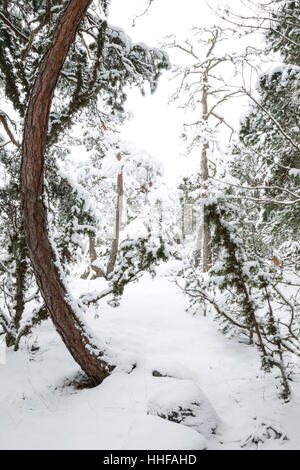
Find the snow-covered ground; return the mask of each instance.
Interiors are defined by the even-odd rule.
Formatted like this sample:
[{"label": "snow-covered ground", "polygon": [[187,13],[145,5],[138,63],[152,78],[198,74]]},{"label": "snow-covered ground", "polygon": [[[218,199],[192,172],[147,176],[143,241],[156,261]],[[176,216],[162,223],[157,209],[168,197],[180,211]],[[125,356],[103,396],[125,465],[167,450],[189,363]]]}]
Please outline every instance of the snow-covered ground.
[{"label": "snow-covered ground", "polygon": [[[100,306],[98,318],[94,318],[93,310],[89,314],[91,326],[101,340],[106,342],[110,354],[118,365],[112,375],[94,389],[76,390],[67,384],[79,370],[49,321],[38,328],[19,352],[7,352],[7,365],[0,365],[0,449],[7,449],[192,449],[243,449],[256,448],[249,437],[262,438],[261,449],[300,449],[300,380],[295,377],[292,400],[284,405],[278,398],[277,382],[273,376],[265,376],[260,369],[258,356],[255,349],[223,336],[211,318],[201,316],[193,317],[185,311],[186,301],[171,283],[162,276],[155,279],[144,278],[139,284],[128,286],[120,307],[113,309],[104,302]],[[180,425],[157,416],[176,410],[176,406],[194,411],[194,416],[186,416]],[[80,281],[72,283],[73,293],[99,288],[100,281]],[[266,435],[275,436],[273,429],[283,434],[280,439],[266,439]],[[29,351],[36,340],[39,347],[37,351]],[[161,376],[154,376],[152,371],[158,371]]]}]

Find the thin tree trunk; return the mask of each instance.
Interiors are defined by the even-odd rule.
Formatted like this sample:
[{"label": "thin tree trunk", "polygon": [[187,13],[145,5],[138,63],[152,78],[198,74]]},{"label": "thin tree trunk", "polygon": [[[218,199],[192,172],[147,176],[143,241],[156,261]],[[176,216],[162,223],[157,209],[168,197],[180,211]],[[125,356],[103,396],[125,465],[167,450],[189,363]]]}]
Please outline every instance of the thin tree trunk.
[{"label": "thin tree trunk", "polygon": [[[203,234],[202,257],[202,264],[203,272],[207,272],[209,270],[211,263],[211,236],[210,231],[207,220],[207,211],[204,205],[203,212]],[[208,172],[207,151],[210,145],[205,142],[202,153],[201,167],[202,171],[203,191],[204,191],[203,196],[204,198],[206,195],[207,187],[206,182],[208,179]]]},{"label": "thin tree trunk", "polygon": [[22,150],[21,185],[22,193],[22,203],[25,233],[30,257],[39,287],[50,315],[57,330],[70,353],[86,374],[96,383],[100,383],[109,373],[109,367],[107,363],[100,359],[101,353],[92,343],[81,322],[67,301],[67,294],[55,264],[55,256],[49,241],[46,226],[46,215],[43,203],[44,154],[46,145],[49,114],[55,88],[63,65],[71,45],[74,41],[77,29],[92,0],[70,0],[57,26],[51,46],[41,62],[39,70],[31,94],[25,120]]},{"label": "thin tree trunk", "polygon": [[123,203],[123,173],[119,173],[117,179],[117,195],[118,193],[117,200],[116,214],[115,229],[115,237],[112,244],[112,247],[106,275],[107,277],[114,269],[118,252],[119,243],[120,229],[122,219]]},{"label": "thin tree trunk", "polygon": [[13,241],[17,244],[16,249],[16,268],[15,272],[16,282],[16,289],[15,304],[14,311],[15,309],[14,320],[14,324],[16,332],[19,331],[21,319],[24,311],[25,304],[25,300],[24,296],[25,292],[25,281],[27,269],[26,252],[26,246],[24,234],[22,226],[20,237]]},{"label": "thin tree trunk", "polygon": [[28,266],[26,258],[26,246],[23,229],[21,228],[19,233],[12,236],[11,243],[11,247],[15,265],[15,269],[14,274],[15,280],[12,291],[9,294],[13,297],[12,318],[6,336],[6,343],[7,347],[16,346],[16,339],[19,332],[21,320],[24,312],[25,304],[25,285]]},{"label": "thin tree trunk", "polygon": [[203,232],[204,226],[203,228],[204,218],[204,207],[202,206],[201,205],[197,214],[196,225],[197,234],[196,232],[196,241],[195,262],[195,267],[199,267],[201,262],[203,247],[203,238],[204,234]]},{"label": "thin tree trunk", "polygon": [[95,238],[93,237],[89,237],[89,245],[90,263],[91,268],[95,273],[97,277],[104,277],[105,279],[105,275],[101,268],[98,267],[93,264],[97,259],[96,251],[95,246]]},{"label": "thin tree trunk", "polygon": [[[206,215],[206,209],[204,205],[203,212],[203,220],[201,221],[203,225],[202,257],[202,268],[203,272],[207,272],[209,270],[211,262],[211,246],[210,248],[211,238],[210,231],[208,225]],[[205,142],[202,149],[201,158],[201,171],[203,187],[203,197],[207,196],[206,195],[207,185],[206,183],[208,179],[208,161],[207,154],[209,147],[209,143]],[[204,120],[207,120],[208,110],[208,95],[206,86],[204,86],[202,94],[202,112]],[[200,263],[200,253],[196,251],[195,267],[198,267]],[[204,77],[203,81],[207,84],[207,77]]]}]

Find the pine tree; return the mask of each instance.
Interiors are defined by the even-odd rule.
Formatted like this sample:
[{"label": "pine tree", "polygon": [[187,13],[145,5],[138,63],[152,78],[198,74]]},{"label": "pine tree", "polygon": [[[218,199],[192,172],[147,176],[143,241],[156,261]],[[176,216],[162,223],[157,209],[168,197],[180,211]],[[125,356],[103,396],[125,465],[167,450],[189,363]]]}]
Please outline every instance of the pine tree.
[{"label": "pine tree", "polygon": [[[299,30],[296,19],[300,12],[300,2],[288,1],[282,3],[279,9],[275,10],[272,15],[273,22],[266,35],[268,51],[279,52],[283,61],[281,65],[277,65],[259,77],[258,87],[259,97],[255,99],[252,95],[252,109],[245,118],[241,125],[240,138],[245,147],[254,154],[262,176],[256,185],[265,186],[264,195],[265,202],[261,212],[261,217],[265,224],[265,230],[273,244],[279,245],[286,242],[297,241],[298,224],[300,213],[299,208],[300,156],[300,129],[299,125],[300,115],[299,109],[300,95],[300,77]],[[280,36],[284,30],[284,37]]]},{"label": "pine tree", "polygon": [[[232,36],[232,32],[229,28],[225,29],[216,25],[212,26],[193,27],[189,38],[184,41],[178,42],[174,36],[168,37],[164,47],[175,49],[183,53],[183,60],[188,63],[174,67],[174,78],[178,79],[179,85],[171,98],[183,109],[188,117],[184,125],[182,137],[186,144],[188,153],[199,151],[199,173],[201,182],[199,178],[199,198],[210,197],[207,191],[210,172],[213,166],[214,151],[218,145],[218,134],[219,126],[229,130],[229,139],[233,132],[232,126],[224,116],[222,106],[231,98],[239,95],[240,91],[228,84],[222,72],[222,66],[230,64],[233,68],[243,60],[241,54],[236,52],[229,53],[224,51],[224,45]],[[199,234],[195,253],[195,266],[202,264],[203,272],[207,272],[211,264],[211,238],[205,213],[205,205],[198,204],[198,219],[201,220],[201,225],[198,229],[198,234],[202,232],[201,241]]]},{"label": "pine tree", "polygon": [[[142,90],[146,81],[154,92],[161,71],[168,66],[166,55],[156,49],[151,49],[146,46],[133,44],[123,31],[108,25],[104,18],[108,2],[101,0],[100,8],[93,6],[89,9],[91,1],[75,0],[68,2],[47,1],[17,2],[7,0],[0,8],[1,41],[0,48],[0,74],[6,96],[12,103],[19,116],[19,130],[24,126],[22,172],[23,215],[27,247],[40,290],[56,327],[74,358],[95,383],[99,383],[109,373],[110,367],[102,358],[103,353],[94,344],[81,319],[77,307],[71,307],[68,293],[61,279],[57,266],[61,266],[60,252],[66,254],[65,249],[59,250],[49,243],[46,224],[47,217],[46,206],[50,212],[49,201],[64,197],[70,190],[65,183],[61,194],[50,193],[48,200],[44,188],[52,190],[56,181],[62,180],[57,172],[57,160],[60,149],[57,143],[65,131],[73,125],[79,117],[78,112],[96,108],[99,94],[113,115],[120,115],[123,111],[123,106],[126,96],[124,89],[126,85],[138,85]],[[77,204],[79,212],[64,203],[60,206],[66,213],[72,239],[72,233],[83,207],[82,203]],[[43,184],[44,171],[50,181]],[[71,191],[75,197],[77,191]]]},{"label": "pine tree", "polygon": [[[224,333],[231,331],[242,336],[246,335],[250,344],[255,344],[260,351],[263,369],[268,373],[275,367],[280,370],[282,390],[281,395],[286,401],[290,396],[289,371],[286,365],[292,356],[300,356],[299,319],[299,303],[297,299],[299,259],[298,223],[299,217],[299,87],[300,81],[298,57],[297,20],[299,16],[299,2],[280,2],[279,8],[273,8],[276,2],[267,2],[272,11],[270,27],[263,26],[266,36],[266,54],[282,51],[282,64],[259,76],[257,94],[244,89],[251,101],[251,108],[241,122],[239,140],[232,145],[230,154],[223,154],[228,163],[223,176],[219,178],[218,185],[210,183],[210,200],[205,201],[212,240],[212,265],[207,277],[203,275],[194,267],[185,267],[181,273],[185,279],[184,283],[177,282],[189,296],[195,313],[204,304],[206,308],[211,307],[221,324]],[[290,291],[285,291],[288,284]]]},{"label": "pine tree", "polygon": [[[33,274],[28,255],[20,204],[20,183],[19,179],[20,161],[18,157],[19,145],[15,139],[12,129],[13,123],[8,124],[9,121],[7,115],[3,113],[4,126],[6,133],[13,145],[8,150],[9,144],[3,136],[0,149],[0,166],[3,179],[0,190],[1,211],[0,220],[1,257],[0,262],[0,287],[1,293],[0,320],[7,347],[13,347],[17,350],[22,337],[30,333],[34,325],[39,323],[43,319],[47,318],[47,313],[39,298],[37,287],[33,279]],[[24,310],[27,303],[36,300],[40,303],[40,308],[34,308],[31,316],[24,319]],[[14,146],[18,150],[13,150]]]}]

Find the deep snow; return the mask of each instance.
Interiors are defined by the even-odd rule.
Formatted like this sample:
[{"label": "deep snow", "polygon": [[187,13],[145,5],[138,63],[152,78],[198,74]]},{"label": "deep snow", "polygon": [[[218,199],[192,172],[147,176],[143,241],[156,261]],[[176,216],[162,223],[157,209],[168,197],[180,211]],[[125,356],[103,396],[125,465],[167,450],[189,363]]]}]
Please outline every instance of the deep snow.
[{"label": "deep snow", "polygon": [[[293,393],[291,403],[283,404],[278,397],[277,382],[272,375],[266,377],[260,369],[258,354],[254,348],[222,335],[212,318],[200,316],[194,317],[185,312],[187,302],[167,279],[159,277],[153,280],[146,277],[139,284],[128,286],[120,307],[113,309],[104,302],[98,307],[99,318],[94,318],[95,310],[91,309],[87,316],[94,331],[108,346],[109,353],[117,365],[114,373],[99,386],[93,389],[75,390],[67,384],[78,372],[78,367],[65,348],[49,320],[37,329],[18,353],[7,351],[7,365],[0,365],[0,449],[6,449],[201,449],[227,449],[256,448],[249,436],[262,437],[261,449],[300,449],[300,380],[296,375],[292,387]],[[196,417],[188,417],[183,425],[166,420],[156,415],[165,414],[179,403],[187,407],[196,401],[199,405]],[[80,280],[72,283],[71,288],[77,296],[84,291],[102,289],[101,281]],[[268,425],[283,433],[281,439],[264,439]],[[215,434],[210,434],[210,423],[217,423]],[[40,348],[33,353],[29,349],[36,342]],[[167,377],[153,377],[154,369]]]}]

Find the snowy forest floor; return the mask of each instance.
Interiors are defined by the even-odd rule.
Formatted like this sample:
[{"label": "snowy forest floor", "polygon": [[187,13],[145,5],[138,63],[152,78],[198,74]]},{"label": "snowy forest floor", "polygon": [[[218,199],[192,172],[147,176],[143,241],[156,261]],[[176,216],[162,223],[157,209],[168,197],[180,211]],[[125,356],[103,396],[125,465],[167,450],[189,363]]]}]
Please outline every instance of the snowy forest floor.
[{"label": "snowy forest floor", "polygon": [[[194,317],[185,312],[188,303],[167,279],[158,276],[155,280],[145,277],[139,284],[128,287],[119,308],[112,308],[103,302],[97,319],[91,310],[91,326],[98,336],[108,344],[118,365],[111,376],[96,388],[77,390],[67,384],[78,372],[78,368],[58,336],[49,320],[38,328],[19,352],[7,351],[7,365],[0,365],[0,449],[169,449],[257,449],[249,436],[262,440],[257,447],[261,449],[300,449],[300,378],[296,376],[292,385],[293,395],[289,404],[283,404],[278,397],[278,382],[273,375],[264,375],[260,368],[258,353],[254,348],[222,335],[212,318],[200,316]],[[218,423],[215,434],[203,436],[194,428],[175,423],[147,413],[158,402],[166,407],[185,395],[192,402],[198,389],[202,400],[208,399],[215,411]],[[79,296],[80,291],[95,290],[99,281],[73,281],[72,288]],[[282,432],[281,439],[266,439],[268,426]],[[153,377],[153,369],[169,377]],[[39,347],[35,352],[30,350],[36,340]],[[205,412],[214,414],[209,405]],[[137,365],[130,374],[132,363]],[[202,434],[206,435],[205,422]]]}]

